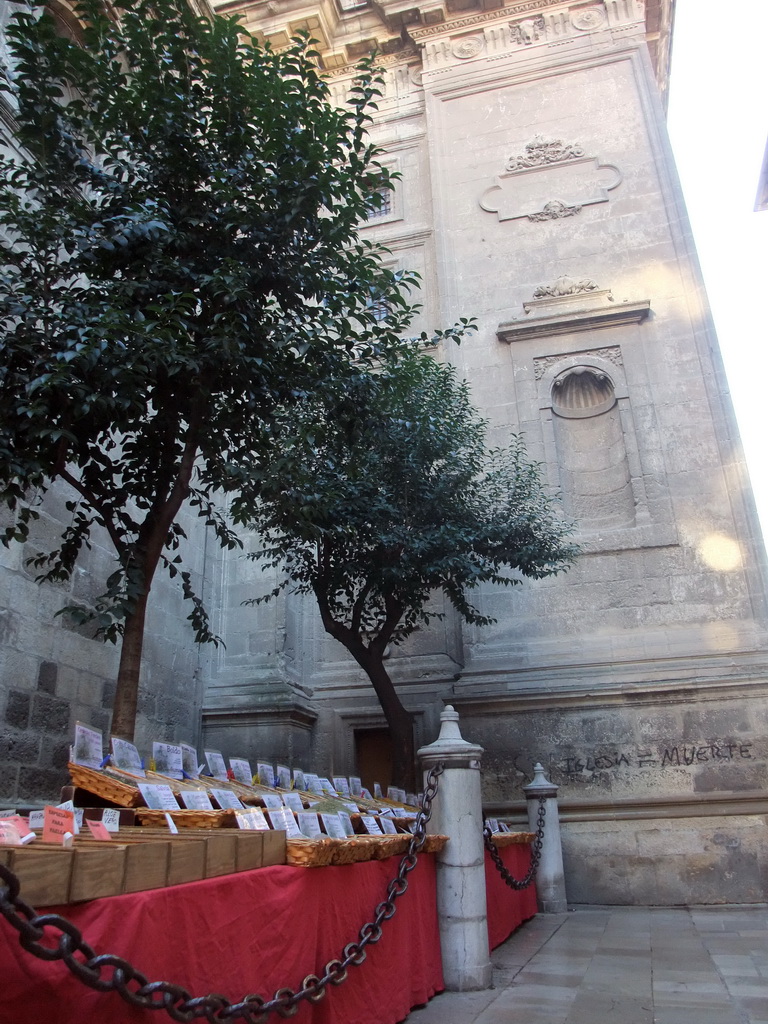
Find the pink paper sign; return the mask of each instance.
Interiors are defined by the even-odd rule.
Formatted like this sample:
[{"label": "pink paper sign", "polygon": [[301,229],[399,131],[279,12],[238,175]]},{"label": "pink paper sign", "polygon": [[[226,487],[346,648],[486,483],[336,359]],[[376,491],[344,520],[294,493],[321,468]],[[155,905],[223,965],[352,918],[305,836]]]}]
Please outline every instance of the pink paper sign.
[{"label": "pink paper sign", "polygon": [[86,823],[94,839],[105,841],[112,841],[112,835],[101,820],[86,819]]}]

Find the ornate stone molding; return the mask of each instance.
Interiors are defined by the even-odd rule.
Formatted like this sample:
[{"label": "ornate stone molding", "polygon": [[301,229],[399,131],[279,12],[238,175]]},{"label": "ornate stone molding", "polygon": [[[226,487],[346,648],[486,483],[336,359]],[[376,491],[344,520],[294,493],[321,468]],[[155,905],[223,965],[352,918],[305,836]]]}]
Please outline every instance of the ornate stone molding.
[{"label": "ornate stone molding", "polygon": [[[594,348],[571,353],[571,357],[580,360],[600,359],[605,360],[618,367],[624,366],[619,346],[608,346],[603,348]],[[563,363],[563,354],[557,354],[534,358],[534,377],[537,381],[542,379],[552,367]]]},{"label": "ornate stone molding", "polygon": [[543,221],[575,216],[583,206],[608,201],[608,192],[618,187],[623,177],[615,165],[601,163],[598,157],[588,157],[580,144],[537,136],[527,144],[522,154],[511,157],[503,174],[494,179],[494,184],[484,192],[478,203],[484,211],[496,213],[500,221],[526,217],[531,221]]},{"label": "ornate stone molding", "polygon": [[[642,322],[650,314],[650,300],[615,302],[610,290],[593,288],[594,281],[574,282],[575,291],[566,290],[565,294],[553,295],[522,303],[525,316],[499,325],[497,336],[499,340],[509,343],[543,337],[554,336]],[[560,282],[569,282],[571,278],[562,278],[551,287],[555,290]]]},{"label": "ornate stone molding", "polygon": [[567,276],[562,276],[550,285],[540,285],[534,290],[533,298],[538,299],[569,296],[587,292],[599,291],[599,286],[590,279],[575,280]]}]

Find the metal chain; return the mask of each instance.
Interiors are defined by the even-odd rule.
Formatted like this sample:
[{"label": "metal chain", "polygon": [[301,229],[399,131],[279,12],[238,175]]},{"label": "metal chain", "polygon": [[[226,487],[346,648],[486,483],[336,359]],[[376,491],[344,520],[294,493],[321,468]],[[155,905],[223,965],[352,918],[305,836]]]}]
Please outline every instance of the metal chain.
[{"label": "metal chain", "polygon": [[483,836],[485,845],[496,867],[507,885],[516,890],[522,890],[528,887],[534,879],[540,860],[544,834],[546,807],[546,800],[545,796],[539,796],[539,802],[536,839],[533,844],[529,869],[522,880],[517,880],[511,875],[502,862],[498,849],[492,839],[492,833],[489,827],[484,827]]},{"label": "metal chain", "polygon": [[164,1010],[175,1021],[186,1022],[202,1019],[212,1022],[243,1020],[250,1024],[262,1024],[272,1012],[286,1019],[298,1013],[300,1001],[318,1002],[325,996],[328,985],[339,985],[347,979],[349,967],[361,965],[367,957],[366,946],[376,944],[382,936],[382,923],[392,918],[396,911],[395,901],[408,890],[407,875],[416,867],[418,854],[423,846],[443,765],[439,764],[429,771],[420,808],[407,850],[400,862],[398,871],[387,887],[387,898],[376,906],[374,918],[360,929],[357,941],[346,945],[339,957],[328,962],[321,976],[309,974],[296,992],[286,987],[278,989],[270,1001],[257,994],[248,994],[234,1004],[218,993],[194,998],[184,987],[163,981],[152,982],[125,959],[111,954],[96,954],[72,922],[57,914],[39,914],[20,897],[20,879],[9,869],[0,863],[0,914],[18,931],[21,946],[34,956],[47,961],[61,960],[75,977],[89,987],[103,992],[115,991],[129,1004],[140,1008]]}]

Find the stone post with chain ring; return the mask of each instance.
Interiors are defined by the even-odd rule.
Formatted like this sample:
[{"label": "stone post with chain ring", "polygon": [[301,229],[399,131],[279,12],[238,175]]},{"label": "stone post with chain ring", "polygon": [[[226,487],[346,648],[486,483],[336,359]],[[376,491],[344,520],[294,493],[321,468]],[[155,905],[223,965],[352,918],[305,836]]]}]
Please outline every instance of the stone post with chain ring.
[{"label": "stone post with chain ring", "polygon": [[418,754],[424,772],[439,763],[445,764],[427,832],[448,835],[451,840],[437,857],[437,903],[445,985],[448,991],[473,991],[491,988],[492,972],[488,942],[480,765],[483,748],[463,740],[459,729],[457,712],[449,704],[441,714],[441,730],[436,742],[419,749]]},{"label": "stone post with chain ring", "polygon": [[542,764],[538,763],[534,766],[534,779],[523,788],[526,796],[530,831],[535,832],[537,828],[540,802],[540,796],[545,798],[545,826],[539,864],[536,874],[536,885],[539,911],[545,913],[566,913],[567,906],[557,798],[558,786],[547,780]]}]

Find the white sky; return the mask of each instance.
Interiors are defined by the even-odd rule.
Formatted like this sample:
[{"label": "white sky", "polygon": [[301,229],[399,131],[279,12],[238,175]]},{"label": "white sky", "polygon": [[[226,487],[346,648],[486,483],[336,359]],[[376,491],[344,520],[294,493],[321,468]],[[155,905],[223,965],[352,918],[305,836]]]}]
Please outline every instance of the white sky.
[{"label": "white sky", "polygon": [[669,129],[711,305],[765,537],[768,538],[768,272],[768,211],[753,212],[768,127],[768,0],[742,0],[728,16],[720,0],[677,0],[672,52]]}]

